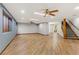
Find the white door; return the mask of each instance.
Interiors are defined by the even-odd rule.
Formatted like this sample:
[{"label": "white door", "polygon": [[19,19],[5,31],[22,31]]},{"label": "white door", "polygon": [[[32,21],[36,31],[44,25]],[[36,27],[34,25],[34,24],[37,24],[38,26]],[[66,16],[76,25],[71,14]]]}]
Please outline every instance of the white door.
[{"label": "white door", "polygon": [[55,24],[50,24],[50,28],[49,26],[50,30],[50,33],[53,33],[55,28]]}]

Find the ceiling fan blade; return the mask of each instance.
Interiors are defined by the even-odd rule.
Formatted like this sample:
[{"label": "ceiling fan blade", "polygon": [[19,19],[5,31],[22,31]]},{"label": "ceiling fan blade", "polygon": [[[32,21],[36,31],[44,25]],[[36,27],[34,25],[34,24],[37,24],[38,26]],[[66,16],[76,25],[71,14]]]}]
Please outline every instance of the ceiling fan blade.
[{"label": "ceiling fan blade", "polygon": [[48,15],[55,16],[57,16],[55,14],[51,14],[51,13]]},{"label": "ceiling fan blade", "polygon": [[54,12],[58,12],[60,10],[54,10],[50,11],[50,13]]},{"label": "ceiling fan blade", "polygon": [[43,9],[45,10],[44,14],[43,12],[34,12],[34,14],[40,15],[46,17],[48,15],[52,16],[56,16],[56,15],[52,13],[54,12],[58,12],[60,10],[55,10],[49,11],[49,9]]}]

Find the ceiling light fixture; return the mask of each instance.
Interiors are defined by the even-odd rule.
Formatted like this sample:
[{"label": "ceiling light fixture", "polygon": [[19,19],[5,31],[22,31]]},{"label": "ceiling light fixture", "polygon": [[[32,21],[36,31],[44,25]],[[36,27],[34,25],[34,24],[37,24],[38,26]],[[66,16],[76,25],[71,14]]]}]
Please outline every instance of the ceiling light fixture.
[{"label": "ceiling light fixture", "polygon": [[79,6],[78,6],[73,9],[78,10],[79,10]]},{"label": "ceiling light fixture", "polygon": [[24,14],[26,12],[23,10],[21,10],[21,13]]},{"label": "ceiling light fixture", "polygon": [[42,15],[41,16],[45,14],[37,12],[34,12],[34,14],[38,15]]},{"label": "ceiling light fixture", "polygon": [[30,20],[34,21],[38,21],[38,19],[31,18],[33,19]]}]

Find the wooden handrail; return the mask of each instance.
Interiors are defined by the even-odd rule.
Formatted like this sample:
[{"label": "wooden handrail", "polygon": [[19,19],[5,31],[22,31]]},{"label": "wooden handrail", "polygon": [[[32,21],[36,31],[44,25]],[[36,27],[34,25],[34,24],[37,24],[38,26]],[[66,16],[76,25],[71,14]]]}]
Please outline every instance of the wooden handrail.
[{"label": "wooden handrail", "polygon": [[78,29],[69,19],[68,21],[79,31],[79,27]]}]

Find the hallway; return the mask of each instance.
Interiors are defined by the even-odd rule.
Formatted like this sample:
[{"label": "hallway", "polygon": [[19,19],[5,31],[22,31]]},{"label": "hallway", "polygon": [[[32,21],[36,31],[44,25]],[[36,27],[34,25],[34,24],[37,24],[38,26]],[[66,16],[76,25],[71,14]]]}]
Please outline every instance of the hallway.
[{"label": "hallway", "polygon": [[79,48],[78,50],[79,46],[78,48],[79,44],[79,41],[78,40],[74,40],[70,39],[72,40],[67,39],[67,41],[65,38],[65,40],[61,38],[61,36],[56,33],[52,34],[54,35],[50,34],[48,35],[50,36],[46,36],[39,34],[31,34],[17,35],[15,38],[5,50],[2,54],[3,55],[52,55],[53,54],[58,55],[67,54],[65,55],[79,54]]}]

